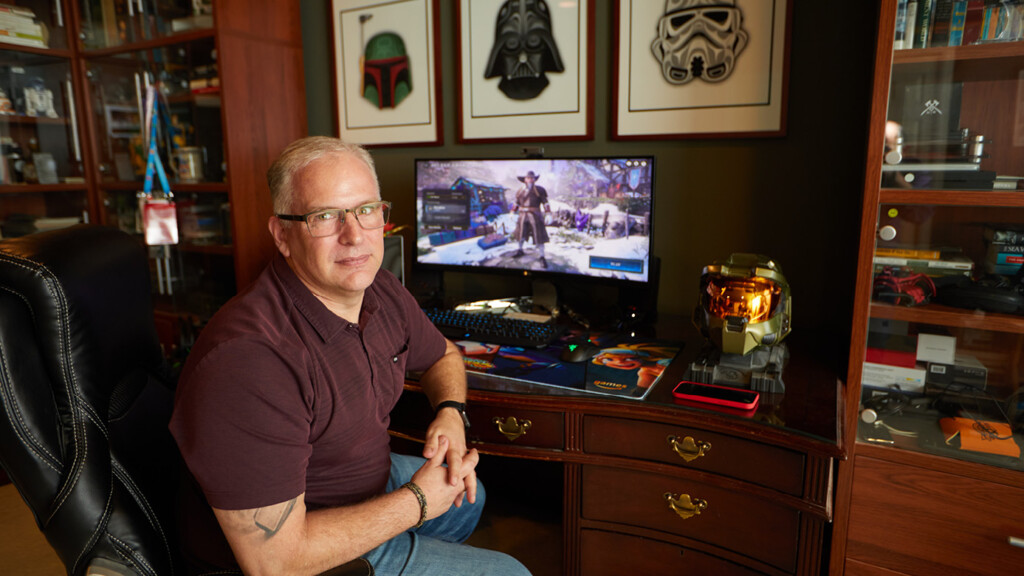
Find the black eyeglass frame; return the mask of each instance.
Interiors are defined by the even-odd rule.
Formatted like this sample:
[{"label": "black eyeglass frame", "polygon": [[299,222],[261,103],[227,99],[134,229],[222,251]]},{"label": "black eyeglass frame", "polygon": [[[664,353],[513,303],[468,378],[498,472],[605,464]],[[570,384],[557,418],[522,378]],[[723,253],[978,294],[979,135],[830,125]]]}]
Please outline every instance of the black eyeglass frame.
[{"label": "black eyeglass frame", "polygon": [[[354,208],[340,208],[318,209],[301,215],[287,214],[275,214],[275,217],[281,220],[305,222],[307,230],[312,237],[317,237],[313,232],[309,219],[309,217],[320,213],[331,212],[337,212],[340,217],[339,227],[345,223],[347,213],[352,213],[360,227],[365,230],[373,230],[382,228],[387,225],[392,204],[390,201],[385,201],[381,200],[360,205]],[[367,228],[359,218],[357,211],[368,206],[376,206],[385,209],[384,222],[381,226],[371,228]],[[332,235],[328,234],[319,237],[324,237]]]}]

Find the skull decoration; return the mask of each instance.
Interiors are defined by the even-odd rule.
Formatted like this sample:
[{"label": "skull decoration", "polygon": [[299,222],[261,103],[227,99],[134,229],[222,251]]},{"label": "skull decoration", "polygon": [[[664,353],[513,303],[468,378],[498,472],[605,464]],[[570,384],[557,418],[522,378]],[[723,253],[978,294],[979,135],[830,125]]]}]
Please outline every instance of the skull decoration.
[{"label": "skull decoration", "polygon": [[719,82],[731,75],[736,59],[747,43],[749,35],[742,27],[742,12],[735,5],[735,0],[666,0],[665,14],[659,19],[657,28],[658,34],[651,47],[655,56],[662,65],[663,77],[671,84],[685,84],[696,78],[709,82]]},{"label": "skull decoration", "polygon": [[526,100],[538,96],[549,83],[545,72],[563,72],[564,68],[553,34],[549,8],[544,0],[507,0],[500,8],[497,19],[494,44],[484,74],[485,78],[501,77],[498,88],[508,97],[517,100]]}]

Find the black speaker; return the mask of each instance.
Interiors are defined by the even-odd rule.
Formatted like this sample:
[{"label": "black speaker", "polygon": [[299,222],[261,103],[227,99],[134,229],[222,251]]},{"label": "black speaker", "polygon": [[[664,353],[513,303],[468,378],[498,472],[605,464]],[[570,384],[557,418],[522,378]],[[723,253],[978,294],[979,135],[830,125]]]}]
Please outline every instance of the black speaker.
[{"label": "black speaker", "polygon": [[392,272],[405,286],[404,259],[404,241],[402,236],[397,234],[394,234],[384,237],[384,252],[382,264],[382,268]]}]

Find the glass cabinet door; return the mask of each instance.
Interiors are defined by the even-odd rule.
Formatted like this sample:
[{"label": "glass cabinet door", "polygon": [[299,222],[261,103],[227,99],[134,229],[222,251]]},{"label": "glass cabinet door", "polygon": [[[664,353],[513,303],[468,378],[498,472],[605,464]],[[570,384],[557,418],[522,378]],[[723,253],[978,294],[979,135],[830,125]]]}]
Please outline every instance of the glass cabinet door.
[{"label": "glass cabinet door", "polygon": [[159,113],[156,122],[158,150],[168,175],[174,182],[188,184],[225,181],[220,108],[221,102],[213,37],[193,41],[107,57],[93,58],[87,62],[87,75],[98,141],[97,152],[98,171],[102,182],[125,182],[142,181],[145,173],[146,152],[143,148],[146,137],[143,124],[146,88],[156,86]]},{"label": "glass cabinet door", "polygon": [[[213,34],[203,34],[189,41],[173,43],[150,49],[119,51],[110,55],[90,56],[86,62],[87,86],[95,130],[95,156],[104,221],[136,234],[142,235],[141,209],[148,154],[145,124],[147,88],[153,87],[158,101],[154,121],[158,156],[168,178],[176,208],[179,243],[169,247],[150,247],[157,308],[171,313],[205,319],[235,292],[229,199],[224,158],[221,101]],[[153,192],[158,198],[162,193],[158,178],[152,179]]]},{"label": "glass cabinet door", "polygon": [[1024,207],[1024,89],[1024,2],[954,2],[948,22],[933,19],[924,33],[910,22],[897,20],[883,158],[871,160],[881,166],[873,266],[873,288],[862,378],[858,441],[1023,470],[1024,426]]},{"label": "glass cabinet door", "polygon": [[89,201],[86,191],[69,61],[43,53],[8,49],[0,49],[0,191],[0,235],[11,237],[88,220]]},{"label": "glass cabinet door", "polygon": [[82,26],[80,37],[83,47],[88,50],[97,50],[161,38],[175,34],[196,30],[211,29],[213,25],[213,0],[79,0],[78,5]]}]

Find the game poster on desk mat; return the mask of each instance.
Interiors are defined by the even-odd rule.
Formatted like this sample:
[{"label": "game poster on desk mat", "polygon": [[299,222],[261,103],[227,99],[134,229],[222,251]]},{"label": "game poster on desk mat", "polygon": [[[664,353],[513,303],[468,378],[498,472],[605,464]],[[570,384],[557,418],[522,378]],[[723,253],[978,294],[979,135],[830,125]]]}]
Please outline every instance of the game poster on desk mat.
[{"label": "game poster on desk mat", "polygon": [[466,369],[473,372],[545,385],[633,399],[643,399],[662,375],[665,369],[684,346],[680,342],[647,338],[637,338],[615,333],[591,333],[587,340],[600,349],[591,359],[580,362],[561,361],[561,351],[579,336],[570,332],[560,340],[542,349],[530,349],[463,340],[455,342],[462,353]]}]

